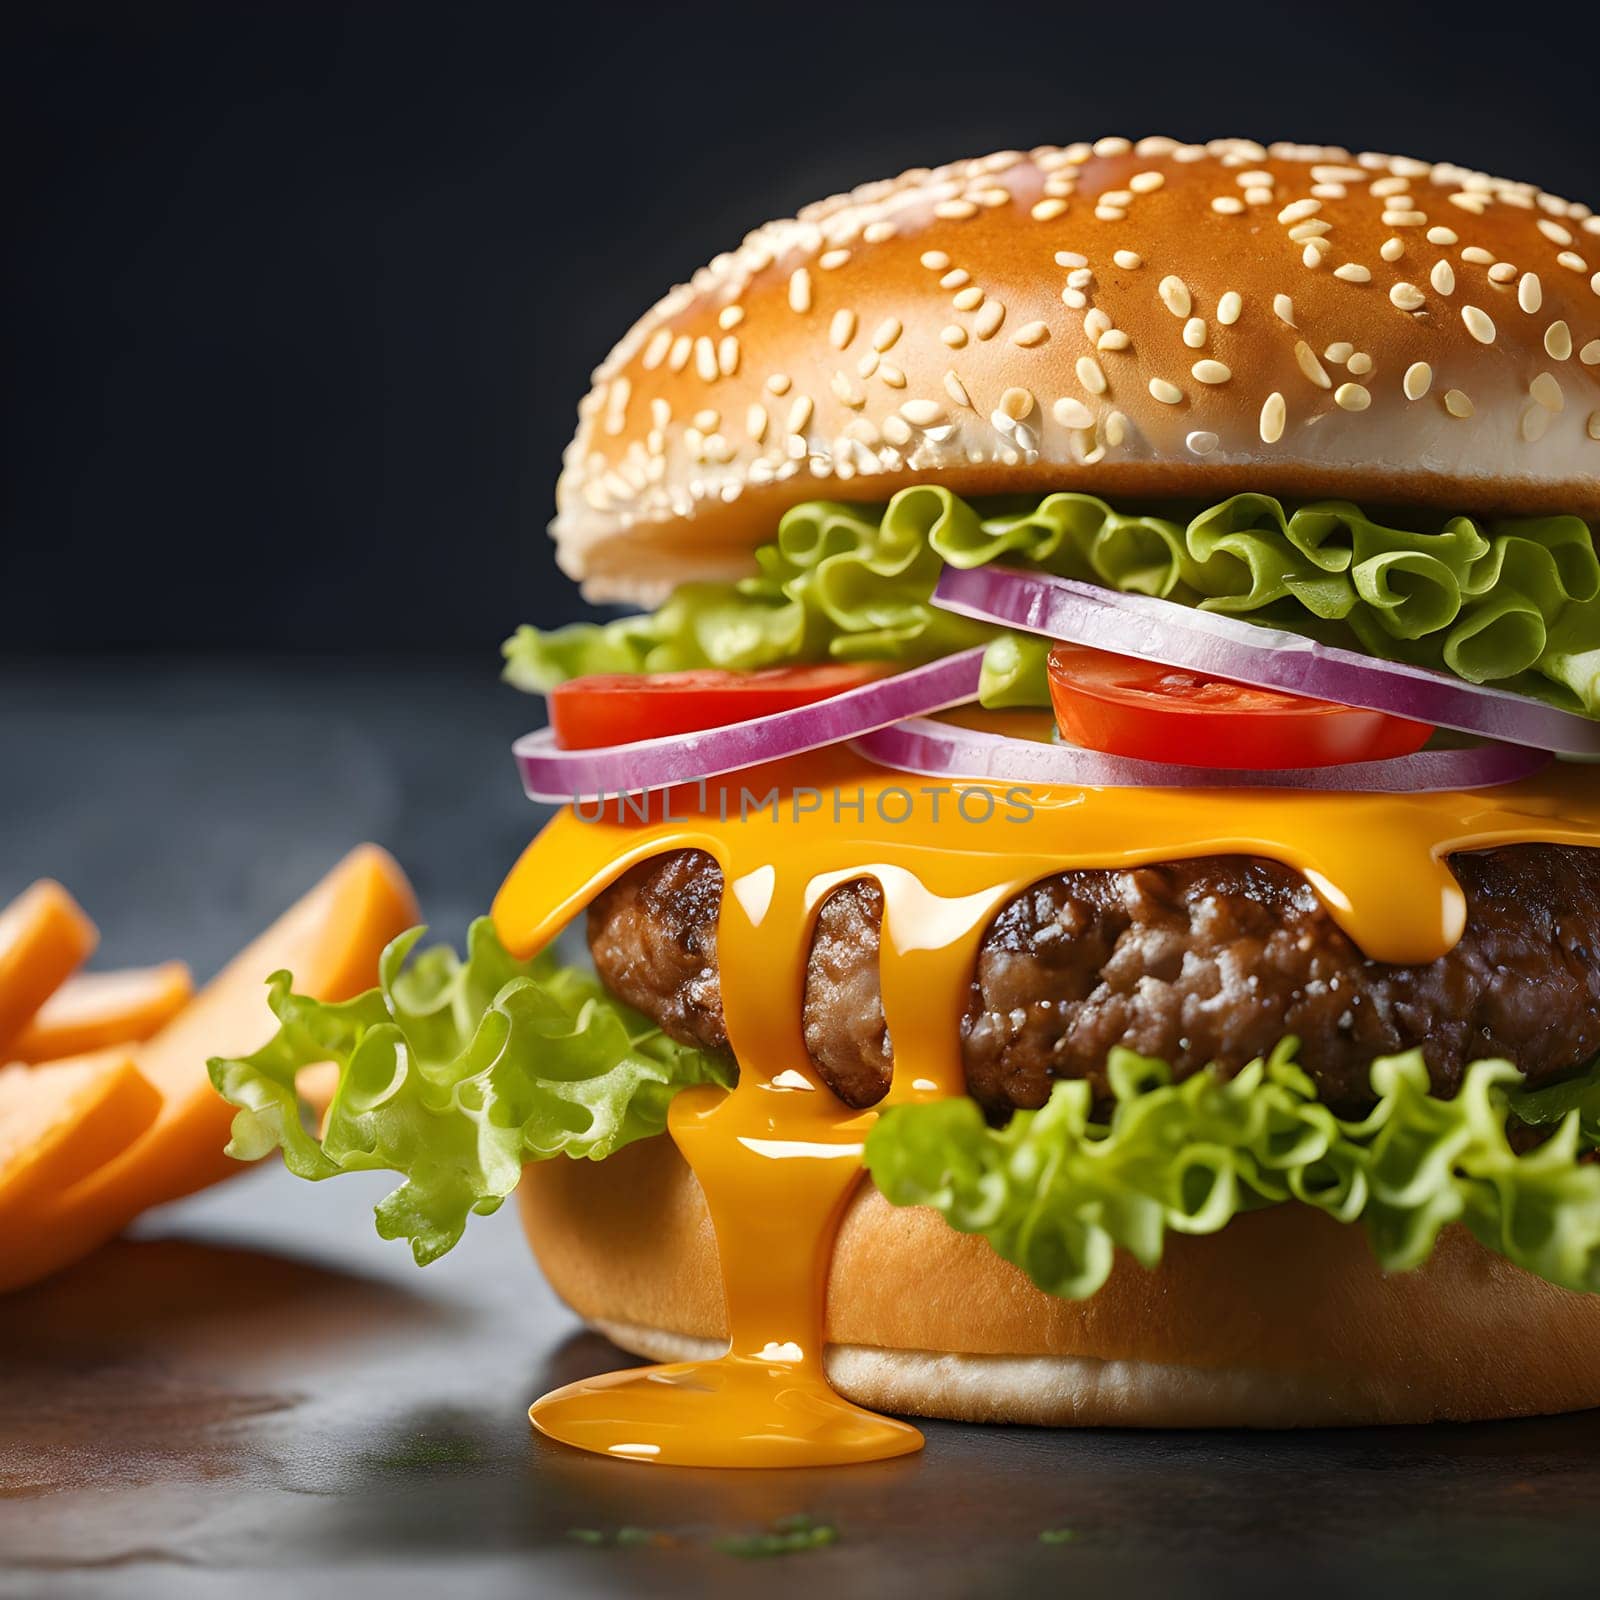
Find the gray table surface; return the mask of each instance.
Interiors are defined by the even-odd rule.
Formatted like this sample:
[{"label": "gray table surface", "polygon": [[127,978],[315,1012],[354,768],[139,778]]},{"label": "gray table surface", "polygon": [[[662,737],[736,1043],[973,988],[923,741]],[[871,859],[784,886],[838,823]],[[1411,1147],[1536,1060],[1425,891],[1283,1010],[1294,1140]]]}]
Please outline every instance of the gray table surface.
[{"label": "gray table surface", "polygon": [[[592,1459],[540,1440],[526,1424],[526,1405],[548,1386],[619,1364],[618,1353],[580,1329],[539,1280],[511,1212],[475,1221],[458,1251],[422,1273],[370,1227],[381,1177],[305,1186],[271,1167],[144,1218],[132,1233],[53,1281],[0,1301],[0,1595],[110,1595],[713,1594],[981,1595],[1068,1587],[1085,1593],[1506,1596],[1590,1591],[1600,1552],[1600,1414],[1488,1426],[1282,1435],[1079,1433],[927,1425],[927,1451],[899,1462],[831,1472],[681,1473]],[[361,837],[385,842],[409,868],[436,929],[457,939],[539,819],[517,793],[505,746],[530,718],[487,661],[428,665],[68,663],[0,668],[0,898],[45,871],[68,882],[103,926],[102,965],[183,955],[205,974]],[[837,1527],[832,1548],[757,1563],[712,1544],[797,1512]],[[590,1547],[570,1533],[629,1527],[659,1535],[645,1545]],[[1072,1543],[1042,1544],[1041,1530],[1073,1528]]]}]

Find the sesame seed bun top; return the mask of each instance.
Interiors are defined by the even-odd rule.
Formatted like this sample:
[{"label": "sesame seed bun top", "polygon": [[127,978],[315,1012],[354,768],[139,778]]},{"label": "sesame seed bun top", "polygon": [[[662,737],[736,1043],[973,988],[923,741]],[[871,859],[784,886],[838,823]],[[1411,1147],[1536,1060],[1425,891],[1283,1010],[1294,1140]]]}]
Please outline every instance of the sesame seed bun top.
[{"label": "sesame seed bun top", "polygon": [[880,501],[913,481],[938,481],[969,495],[1077,488],[1112,496],[1220,496],[1242,489],[1487,511],[1569,511],[1600,520],[1600,220],[1585,206],[1454,166],[1305,146],[1111,139],[920,169],[810,206],[796,219],[766,224],[669,294],[631,329],[596,373],[557,487],[559,562],[595,598],[652,599],[677,580],[741,574],[786,507],[813,497]]}]

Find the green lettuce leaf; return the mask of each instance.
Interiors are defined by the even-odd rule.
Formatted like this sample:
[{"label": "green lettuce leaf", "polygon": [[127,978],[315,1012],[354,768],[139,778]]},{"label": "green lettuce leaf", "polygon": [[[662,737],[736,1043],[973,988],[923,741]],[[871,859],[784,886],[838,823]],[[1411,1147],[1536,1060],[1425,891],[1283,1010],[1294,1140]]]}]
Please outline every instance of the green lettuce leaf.
[{"label": "green lettuce leaf", "polygon": [[[250,1057],[209,1061],[216,1091],[237,1108],[228,1154],[252,1161],[279,1147],[291,1172],[314,1181],[351,1171],[390,1170],[405,1179],[375,1210],[381,1236],[409,1240],[419,1265],[434,1260],[458,1242],[470,1213],[493,1213],[519,1181],[524,1163],[557,1155],[601,1160],[630,1142],[663,1132],[671,1098],[685,1086],[712,1083],[730,1087],[734,1071],[726,1061],[669,1040],[653,1024],[609,995],[593,976],[559,964],[550,953],[522,963],[503,950],[487,917],[471,924],[465,963],[449,947],[430,948],[405,965],[424,929],[414,929],[392,942],[380,961],[380,986],[344,1003],[326,1003],[295,994],[286,971],[269,979],[268,1002],[280,1025],[274,1038]],[[337,1064],[339,1080],[320,1140],[309,1130],[295,1084],[299,1070],[325,1061]]]},{"label": "green lettuce leaf", "polygon": [[1262,494],[1239,494],[1193,514],[1122,512],[1091,495],[1061,492],[1020,504],[989,504],[982,513],[940,485],[904,489],[882,508],[820,501],[795,506],[780,519],[775,542],[755,551],[756,574],[739,582],[683,585],[654,613],[542,632],[524,626],[505,646],[507,680],[540,693],[575,675],[713,667],[738,670],[817,660],[890,660],[910,665],[991,639],[981,695],[984,705],[1048,705],[1043,648],[930,605],[940,569],[1010,560],[1064,576],[1313,633],[1320,638],[1528,694],[1566,708],[1600,716],[1600,564],[1587,523],[1572,515],[1479,522],[1459,515],[1418,528],[1378,520],[1348,501],[1322,501],[1291,507]]},{"label": "green lettuce leaf", "polygon": [[[1376,1107],[1362,1120],[1341,1120],[1319,1102],[1290,1041],[1230,1079],[1208,1070],[1175,1084],[1166,1065],[1117,1049],[1107,1063],[1113,1099],[1108,1120],[1094,1121],[1088,1083],[1060,1082],[1042,1109],[1017,1113],[1003,1129],[989,1128],[975,1102],[964,1098],[887,1110],[866,1139],[865,1161],[879,1189],[896,1205],[930,1205],[960,1231],[978,1233],[1048,1293],[1075,1299],[1093,1295],[1105,1282],[1119,1246],[1148,1268],[1159,1263],[1167,1233],[1214,1234],[1241,1212],[1284,1202],[1303,1203],[1364,1227],[1380,1265],[1396,1272],[1422,1264],[1446,1223],[1459,1222],[1486,1246],[1544,1279],[1572,1289],[1600,1292],[1600,1164],[1584,1158],[1595,1144],[1600,1067],[1558,1089],[1524,1092],[1520,1073],[1503,1061],[1475,1062],[1454,1100],[1434,1098],[1420,1051],[1378,1060],[1371,1068]],[[1519,1154],[1506,1132],[1515,1121],[1555,1125],[1547,1141]]]}]

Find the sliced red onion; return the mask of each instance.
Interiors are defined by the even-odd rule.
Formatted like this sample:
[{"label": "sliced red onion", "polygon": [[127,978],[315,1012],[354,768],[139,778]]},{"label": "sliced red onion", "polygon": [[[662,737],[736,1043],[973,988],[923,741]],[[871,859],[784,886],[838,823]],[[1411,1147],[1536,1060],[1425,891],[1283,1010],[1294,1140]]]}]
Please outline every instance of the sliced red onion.
[{"label": "sliced red onion", "polygon": [[528,797],[535,800],[569,803],[686,784],[845,741],[890,723],[963,704],[976,698],[983,654],[981,646],[855,688],[802,707],[702,731],[672,735],[620,745],[568,751],[558,748],[549,729],[538,730],[517,740],[512,749]]},{"label": "sliced red onion", "polygon": [[1339,792],[1408,793],[1461,790],[1505,784],[1533,774],[1551,761],[1548,752],[1494,742],[1469,748],[1426,751],[1403,757],[1317,768],[1239,771],[1153,762],[1108,755],[1065,744],[1021,739],[916,717],[856,738],[851,747],[879,764],[919,775],[1098,788],[1134,787],[1288,789]]},{"label": "sliced red onion", "polygon": [[1149,596],[1129,594],[1051,575],[987,566],[964,571],[946,567],[933,598],[935,605],[967,616],[1235,682],[1383,712],[1448,729],[1576,756],[1600,754],[1600,722],[1503,689],[1471,684],[1438,671],[1371,657],[1267,626]]}]

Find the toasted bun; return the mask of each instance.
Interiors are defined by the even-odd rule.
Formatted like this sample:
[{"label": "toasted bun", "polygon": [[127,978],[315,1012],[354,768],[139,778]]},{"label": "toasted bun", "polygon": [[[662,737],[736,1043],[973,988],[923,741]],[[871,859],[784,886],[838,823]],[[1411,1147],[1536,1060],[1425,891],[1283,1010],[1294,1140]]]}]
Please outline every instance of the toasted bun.
[{"label": "toasted bun", "polygon": [[[1447,1230],[1429,1263],[1410,1274],[1386,1275],[1375,1266],[1362,1231],[1293,1205],[1245,1215],[1213,1238],[1172,1237],[1154,1273],[1121,1256],[1108,1284],[1089,1301],[1068,1302],[1045,1295],[978,1237],[958,1234],[931,1210],[894,1208],[864,1182],[845,1215],[831,1263],[826,1316],[829,1373],[845,1395],[874,1409],[971,1421],[1140,1426],[1311,1426],[1491,1419],[1600,1406],[1600,1297],[1566,1292],[1510,1266],[1458,1229]],[[529,1167],[520,1190],[524,1225],[547,1279],[579,1315],[627,1350],[662,1360],[713,1354],[725,1346],[726,1325],[715,1239],[698,1184],[668,1138],[636,1144],[602,1164],[556,1160]]]},{"label": "toasted bun", "polygon": [[646,313],[598,370],[562,471],[554,531],[561,563],[592,598],[653,599],[674,580],[741,574],[786,507],[810,497],[881,500],[911,481],[938,481],[965,495],[1081,487],[1112,496],[1219,496],[1241,489],[1494,511],[1600,513],[1600,222],[1587,207],[1453,166],[1304,146],[1104,139],[1096,144],[1005,153],[871,184],[760,228]]}]

